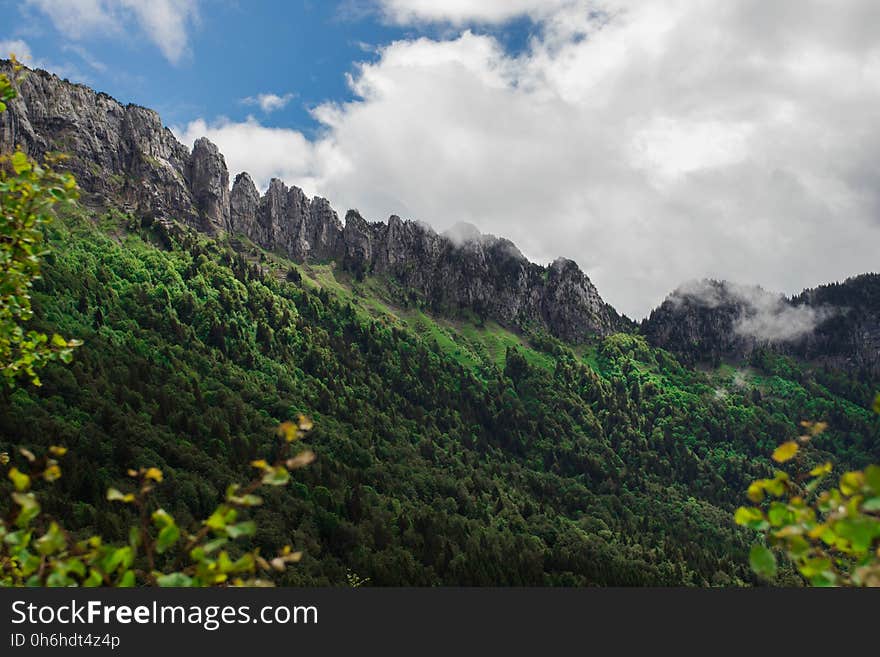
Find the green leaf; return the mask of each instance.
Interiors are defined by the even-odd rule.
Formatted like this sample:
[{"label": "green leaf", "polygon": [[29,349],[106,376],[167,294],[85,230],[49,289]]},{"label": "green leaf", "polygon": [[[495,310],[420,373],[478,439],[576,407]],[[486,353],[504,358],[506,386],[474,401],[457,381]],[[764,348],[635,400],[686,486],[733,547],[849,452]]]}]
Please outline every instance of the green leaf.
[{"label": "green leaf", "polygon": [[65,572],[56,570],[49,574],[46,580],[46,587],[66,587],[71,583]]},{"label": "green leaf", "polygon": [[769,479],[763,480],[764,488],[766,492],[775,497],[780,497],[786,492],[785,479],[778,477],[771,480]]},{"label": "green leaf", "polygon": [[177,572],[164,575],[160,575],[155,579],[159,587],[193,587],[193,579],[183,573]]},{"label": "green leaf", "polygon": [[164,553],[178,541],[180,537],[180,530],[175,524],[171,524],[164,527],[159,533],[156,544],[156,551],[160,554]]},{"label": "green leaf", "polygon": [[839,486],[841,491],[846,495],[850,496],[858,492],[865,481],[864,473],[857,471],[846,472],[841,478]]},{"label": "green leaf", "polygon": [[262,484],[273,486],[282,486],[287,484],[290,478],[290,474],[286,468],[282,467],[274,467],[265,473],[262,479]]},{"label": "green leaf", "polygon": [[217,508],[205,522],[205,525],[216,531],[222,530],[229,524],[235,521],[237,517],[237,511],[226,505],[222,505]]},{"label": "green leaf", "polygon": [[152,520],[157,527],[165,527],[176,524],[173,518],[168,512],[161,508],[153,513],[151,517]]},{"label": "green leaf", "polygon": [[791,556],[796,558],[807,553],[811,547],[809,543],[803,536],[797,535],[788,537],[787,542],[787,551]]},{"label": "green leaf", "polygon": [[135,525],[130,528],[129,533],[129,545],[134,548],[140,546],[142,540],[141,529]]},{"label": "green leaf", "polygon": [[128,569],[132,564],[134,557],[134,553],[131,547],[127,546],[112,551],[104,560],[104,568],[105,572],[110,573],[114,572],[118,568]]},{"label": "green leaf", "polygon": [[770,523],[773,527],[780,527],[787,524],[793,520],[793,515],[786,505],[780,502],[773,502],[770,507],[767,516]]},{"label": "green leaf", "polygon": [[856,517],[854,518],[845,518],[840,520],[834,524],[834,528],[837,535],[845,539],[851,543],[853,552],[860,553],[867,551],[870,548],[874,538],[880,535],[880,521],[867,517]]},{"label": "green leaf", "polygon": [[255,521],[246,521],[234,525],[230,525],[225,528],[230,538],[235,539],[244,536],[252,536],[256,533],[257,527]]},{"label": "green leaf", "polygon": [[869,465],[864,471],[864,479],[869,488],[876,494],[880,495],[880,466],[876,465]]},{"label": "green leaf", "polygon": [[835,587],[837,580],[837,575],[831,571],[824,571],[809,578],[810,583],[812,586],[821,588],[828,587]]},{"label": "green leaf", "polygon": [[14,467],[9,470],[8,477],[12,482],[16,490],[20,492],[26,492],[30,487],[30,476],[20,472],[17,468]]},{"label": "green leaf", "polygon": [[66,563],[67,572],[71,572],[81,577],[85,577],[86,570],[85,565],[78,559],[72,559]]},{"label": "green leaf", "polygon": [[11,496],[13,499],[21,508],[16,519],[16,526],[23,528],[27,527],[33,519],[39,515],[41,508],[33,493],[29,493],[13,492]]},{"label": "green leaf", "polygon": [[736,524],[745,526],[749,524],[749,522],[755,519],[762,519],[763,515],[759,509],[743,507],[739,507],[736,511],[734,517]]},{"label": "green leaf", "polygon": [[763,480],[757,480],[750,484],[747,490],[747,496],[752,502],[759,503],[764,499],[764,484]]},{"label": "green leaf", "polygon": [[761,577],[767,579],[772,579],[776,576],[777,570],[776,558],[770,550],[764,546],[756,543],[752,547],[749,554],[749,558],[751,567],[754,572]]},{"label": "green leaf", "polygon": [[60,551],[66,547],[66,539],[58,524],[54,522],[52,522],[48,531],[35,542],[36,550],[42,555],[47,556]]},{"label": "green leaf", "polygon": [[32,165],[23,151],[17,151],[12,155],[11,161],[15,174],[18,175],[32,169]]},{"label": "green leaf", "polygon": [[873,406],[873,408],[874,412],[880,414],[880,394],[878,394],[874,401]]},{"label": "green leaf", "polygon": [[804,577],[811,579],[827,571],[831,568],[831,560],[826,558],[815,558],[806,560],[803,564],[800,565],[799,570]]},{"label": "green leaf", "polygon": [[135,497],[132,493],[124,494],[116,488],[108,488],[106,495],[106,499],[109,501],[119,501],[125,503],[129,503],[134,501]]},{"label": "green leaf", "polygon": [[124,588],[130,588],[135,586],[135,573],[131,570],[127,570],[120,579],[118,583],[117,582],[117,587]]},{"label": "green leaf", "polygon": [[228,543],[228,538],[224,537],[221,537],[208,542],[204,544],[202,548],[206,554],[210,554]]},{"label": "green leaf", "polygon": [[101,574],[95,569],[90,569],[88,578],[83,582],[83,587],[98,587],[102,585],[103,581]]}]

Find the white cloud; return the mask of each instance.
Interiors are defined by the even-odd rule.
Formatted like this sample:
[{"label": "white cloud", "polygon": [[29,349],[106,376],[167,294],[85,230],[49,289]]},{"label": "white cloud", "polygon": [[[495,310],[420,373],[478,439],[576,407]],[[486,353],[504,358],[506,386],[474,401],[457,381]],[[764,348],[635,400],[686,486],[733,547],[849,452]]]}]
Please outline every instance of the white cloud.
[{"label": "white cloud", "polygon": [[11,54],[15,54],[19,61],[29,67],[50,70],[57,75],[85,83],[90,81],[88,76],[83,74],[75,65],[67,62],[61,64],[49,61],[34,54],[30,44],[22,39],[0,40],[0,58],[6,59]]},{"label": "white cloud", "polygon": [[120,29],[111,4],[103,0],[26,0],[26,4],[37,8],[48,16],[56,28],[66,36],[75,40],[81,39],[90,34],[102,32],[117,33]]},{"label": "white cloud", "polygon": [[287,93],[283,95],[279,95],[272,93],[263,93],[255,96],[252,96],[241,99],[241,102],[246,105],[258,105],[264,113],[269,113],[284,108],[294,97],[294,93]]},{"label": "white cloud", "polygon": [[29,65],[33,65],[34,58],[30,46],[24,41],[19,38],[14,40],[4,40],[0,41],[0,58],[7,59],[11,54],[15,54],[18,60],[23,63]]},{"label": "white cloud", "polygon": [[245,122],[236,123],[223,118],[209,124],[201,119],[192,122],[185,126],[172,128],[178,139],[191,147],[197,138],[205,136],[220,147],[229,166],[232,180],[240,171],[248,171],[259,189],[266,190],[272,177],[280,178],[289,184],[296,184],[310,193],[315,193],[317,188],[314,178],[317,171],[328,172],[332,170],[331,163],[323,158],[324,149],[319,145],[313,144],[297,130],[261,126],[254,117],[249,117]]},{"label": "white cloud", "polygon": [[870,0],[742,0],[733,4],[703,0],[428,3],[385,0],[386,13],[403,21],[444,20],[451,23],[500,21],[526,12],[541,26],[522,53],[509,54],[493,36],[462,30],[444,39],[410,38],[383,46],[374,62],[359,64],[351,78],[355,102],[321,105],[313,111],[324,129],[314,142],[295,131],[265,128],[256,121],[193,123],[182,131],[190,144],[201,126],[225,153],[232,172],[248,170],[263,184],[274,174],[327,196],[341,211],[354,206],[375,220],[393,213],[430,222],[440,231],[462,220],[515,241],[527,256],[546,263],[561,255],[577,260],[609,301],[630,315],[640,317],[685,279],[711,277],[759,284],[788,292],[876,268],[880,229],[880,115],[880,33],[880,4]]},{"label": "white cloud", "polygon": [[379,4],[386,18],[398,24],[409,24],[423,22],[446,22],[456,25],[471,23],[493,24],[502,23],[523,15],[538,17],[546,16],[563,7],[574,4],[572,0],[446,0],[439,2],[435,0],[380,0]]},{"label": "white cloud", "polygon": [[158,47],[165,58],[174,65],[178,63],[189,53],[188,34],[191,25],[198,20],[197,0],[27,0],[27,4],[40,10],[48,16],[58,31],[68,38],[76,41],[95,34],[106,35],[117,37],[130,36],[134,24]]}]

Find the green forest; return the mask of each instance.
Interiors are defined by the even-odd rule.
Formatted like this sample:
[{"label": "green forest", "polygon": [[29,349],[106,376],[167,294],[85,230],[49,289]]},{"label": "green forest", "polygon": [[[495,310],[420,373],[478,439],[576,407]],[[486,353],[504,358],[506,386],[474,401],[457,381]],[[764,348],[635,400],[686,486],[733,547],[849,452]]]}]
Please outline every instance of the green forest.
[{"label": "green forest", "polygon": [[[880,421],[870,408],[876,382],[851,378],[761,349],[747,361],[685,366],[671,353],[651,347],[637,332],[616,334],[588,345],[569,345],[542,333],[522,334],[466,314],[442,318],[388,280],[368,276],[354,278],[329,263],[295,264],[235,236],[211,238],[174,223],[142,221],[119,211],[64,210],[46,230],[50,251],[33,294],[33,328],[83,341],[70,364],[54,361],[40,371],[41,386],[23,384],[0,390],[0,452],[65,445],[64,476],[43,495],[43,509],[70,530],[124,541],[133,510],[106,500],[106,489],[123,486],[129,469],[159,467],[165,476],[155,498],[183,524],[208,516],[230,483],[248,478],[252,460],[273,454],[277,424],[305,413],[315,422],[306,442],[317,458],[285,487],[271,490],[253,516],[259,529],[242,545],[272,552],[287,544],[302,552],[302,560],[276,577],[279,585],[346,585],[353,580],[372,585],[732,586],[761,584],[748,565],[756,531],[733,522],[751,481],[774,474],[770,456],[779,443],[797,438],[805,419],[829,424],[813,441],[809,465],[830,459],[843,470],[865,467],[880,455]],[[783,562],[776,583],[799,584],[801,576]]]}]

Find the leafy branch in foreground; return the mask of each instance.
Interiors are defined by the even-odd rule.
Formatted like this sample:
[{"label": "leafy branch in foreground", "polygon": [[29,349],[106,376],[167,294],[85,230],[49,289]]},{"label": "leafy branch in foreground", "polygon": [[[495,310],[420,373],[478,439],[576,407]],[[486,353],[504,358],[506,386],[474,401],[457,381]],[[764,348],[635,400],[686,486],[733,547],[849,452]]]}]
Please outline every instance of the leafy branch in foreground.
[{"label": "leafy branch in foreground", "polygon": [[[789,441],[779,446],[771,457],[778,463],[793,463],[801,467],[802,474],[793,475],[778,469],[773,478],[757,480],[748,487],[747,497],[758,506],[740,507],[735,514],[736,523],[760,531],[768,544],[781,550],[803,577],[813,586],[880,586],[880,466],[872,465],[861,471],[846,472],[833,484],[827,485],[833,469],[831,462],[825,462],[806,471],[803,446],[809,445],[810,440],[825,430],[826,424],[805,422],[806,433],[796,441]],[[777,575],[777,561],[774,552],[761,542],[751,547],[750,561],[753,572],[771,581]],[[880,405],[879,396],[874,409]]]},{"label": "leafy branch in foreground", "polygon": [[[308,465],[316,456],[307,448],[292,453],[293,444],[301,440],[312,428],[312,421],[301,415],[296,423],[286,421],[277,429],[282,444],[275,462],[254,461],[251,465],[259,471],[257,477],[244,487],[234,483],[227,488],[224,501],[199,526],[188,532],[182,530],[170,514],[154,504],[151,494],[164,477],[159,468],[144,468],[127,472],[134,482],[129,493],[112,487],[107,492],[107,500],[130,505],[137,511],[138,522],[130,528],[128,543],[123,545],[107,544],[97,535],[77,539],[44,513],[33,489],[37,482],[52,482],[61,477],[60,459],[68,450],[55,445],[40,459],[24,447],[18,450],[23,464],[9,467],[7,475],[14,488],[10,495],[12,504],[6,516],[0,520],[0,586],[119,586],[150,585],[188,587],[223,586],[271,586],[271,580],[261,578],[262,573],[283,572],[289,564],[299,561],[301,554],[286,546],[274,558],[264,558],[257,549],[247,551],[235,550],[234,541],[255,535],[257,527],[253,520],[242,519],[242,513],[263,503],[256,493],[260,488],[287,485],[292,471]],[[11,460],[8,454],[0,452],[0,465],[9,466]]]},{"label": "leafy branch in foreground", "polygon": [[[12,464],[9,453],[0,453],[0,468],[4,468],[11,485],[9,510],[0,520],[0,586],[132,586],[138,584],[169,586],[270,585],[259,574],[286,569],[287,564],[300,560],[301,554],[287,547],[268,561],[255,550],[238,550],[233,542],[255,535],[255,521],[240,519],[242,512],[263,502],[256,493],[261,487],[287,485],[291,471],[305,466],[315,458],[307,448],[292,455],[291,446],[311,431],[312,421],[301,415],[296,423],[286,422],[279,427],[279,436],[283,439],[277,460],[271,464],[264,460],[251,463],[260,474],[247,486],[232,485],[227,489],[224,501],[193,532],[184,532],[168,512],[154,504],[151,494],[165,476],[159,468],[144,468],[127,472],[134,482],[129,493],[111,487],[107,492],[107,500],[133,506],[138,517],[125,545],[106,544],[99,535],[78,539],[43,511],[33,487],[39,482],[52,483],[61,477],[60,460],[68,449],[54,445],[40,458],[27,448],[18,448],[19,463]],[[20,151],[0,156],[0,369],[6,384],[14,388],[22,374],[40,386],[37,370],[52,360],[71,361],[73,349],[82,343],[25,329],[23,325],[32,318],[31,289],[41,274],[41,261],[47,253],[43,230],[52,221],[55,204],[72,203],[79,197],[74,176],[52,170],[61,156],[48,156],[39,164]],[[0,74],[0,113],[17,95],[15,80]],[[13,78],[17,78],[22,68],[12,55]]]},{"label": "leafy branch in foreground", "polygon": [[[11,385],[21,375],[28,376],[34,385],[41,384],[36,371],[48,362],[57,359],[67,362],[71,361],[73,349],[82,343],[77,340],[67,340],[56,334],[51,336],[32,330],[27,330],[21,325],[32,318],[31,291],[34,281],[40,278],[41,260],[46,253],[43,228],[53,220],[52,207],[59,203],[72,203],[78,197],[77,186],[72,174],[55,172],[52,166],[62,160],[60,156],[48,156],[41,165],[19,150],[11,154],[0,155],[0,371],[6,383]],[[18,96],[14,84],[6,75],[0,75],[0,112],[6,111],[6,103]],[[13,66],[16,73],[22,69],[12,56]]]}]

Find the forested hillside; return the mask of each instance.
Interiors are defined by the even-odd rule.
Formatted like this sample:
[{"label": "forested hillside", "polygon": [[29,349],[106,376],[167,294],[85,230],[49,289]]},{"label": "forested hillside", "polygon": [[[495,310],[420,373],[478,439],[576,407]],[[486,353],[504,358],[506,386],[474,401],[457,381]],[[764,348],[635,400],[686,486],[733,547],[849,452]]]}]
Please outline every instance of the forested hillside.
[{"label": "forested hillside", "polygon": [[842,466],[862,466],[880,456],[880,427],[865,398],[870,386],[766,350],[706,370],[693,369],[631,332],[572,346],[544,333],[518,333],[473,315],[444,319],[389,279],[344,273],[329,264],[297,265],[234,235],[210,237],[174,222],[141,220],[123,213],[81,210],[61,217],[50,230],[51,253],[35,298],[36,326],[83,340],[72,365],[52,364],[41,373],[42,387],[20,387],[0,392],[0,452],[16,445],[66,444],[71,450],[46,508],[68,527],[120,537],[129,525],[125,509],[105,501],[104,490],[122,480],[128,467],[159,466],[165,473],[160,502],[182,522],[209,514],[224,487],[247,472],[250,460],[269,452],[275,425],[301,412],[313,416],[316,427],[308,441],[319,457],[289,488],[272,492],[257,514],[257,544],[269,550],[290,543],[306,556],[283,576],[282,584],[344,584],[350,571],[376,585],[711,585],[757,583],[747,566],[752,532],[734,525],[732,514],[750,480],[771,474],[767,457],[779,442],[797,436],[800,419],[825,420],[831,428],[816,440],[817,459],[828,453]]}]

